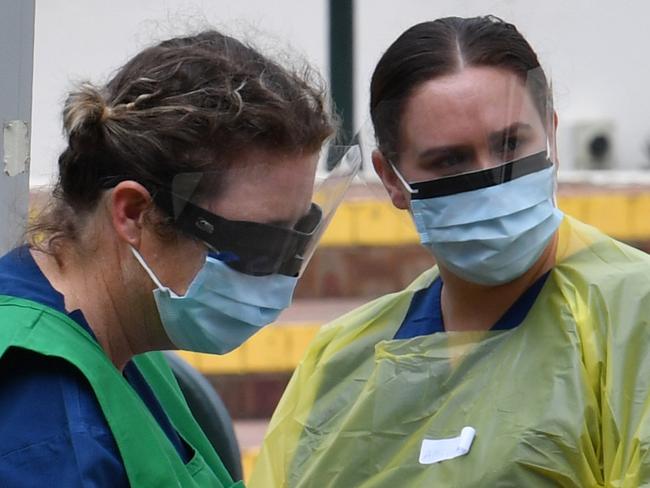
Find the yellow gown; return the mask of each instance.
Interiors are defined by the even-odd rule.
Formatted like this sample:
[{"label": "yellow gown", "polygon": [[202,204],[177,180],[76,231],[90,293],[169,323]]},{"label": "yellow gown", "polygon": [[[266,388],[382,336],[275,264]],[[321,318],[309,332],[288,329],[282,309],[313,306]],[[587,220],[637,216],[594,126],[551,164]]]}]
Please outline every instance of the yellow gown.
[{"label": "yellow gown", "polygon": [[[249,484],[250,488],[494,487],[636,487],[650,485],[650,257],[566,216],[559,230],[557,261],[523,323],[506,331],[438,333],[409,339],[393,340],[416,291],[429,286],[438,273],[435,268],[424,273],[405,290],[377,299],[322,328],[298,367],[276,411]],[[423,441],[457,437],[464,427],[472,427],[477,433],[467,454],[431,464],[419,463]]]}]

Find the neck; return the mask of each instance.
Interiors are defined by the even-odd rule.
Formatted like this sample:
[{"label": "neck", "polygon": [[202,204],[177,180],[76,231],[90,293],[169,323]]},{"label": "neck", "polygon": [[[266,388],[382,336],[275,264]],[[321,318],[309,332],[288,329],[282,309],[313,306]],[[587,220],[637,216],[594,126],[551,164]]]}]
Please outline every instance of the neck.
[{"label": "neck", "polygon": [[148,304],[154,300],[138,299],[127,292],[129,285],[122,271],[122,261],[115,251],[111,258],[103,259],[96,256],[112,256],[97,251],[90,256],[71,250],[72,246],[56,257],[37,251],[31,251],[34,259],[54,288],[64,296],[66,310],[70,312],[77,309],[81,311],[103,350],[120,372],[135,355],[156,348],[153,344],[163,339],[154,340],[155,333],[147,335],[147,331],[157,330],[154,324],[148,325],[147,317],[158,316],[154,309],[153,315],[144,308],[143,304]]},{"label": "neck", "polygon": [[557,232],[540,257],[528,271],[513,281],[502,285],[490,286],[481,285],[465,281],[444,268],[440,266],[440,274],[444,284],[442,289],[441,306],[446,331],[480,331],[490,329],[530,286],[554,266],[557,244]]}]

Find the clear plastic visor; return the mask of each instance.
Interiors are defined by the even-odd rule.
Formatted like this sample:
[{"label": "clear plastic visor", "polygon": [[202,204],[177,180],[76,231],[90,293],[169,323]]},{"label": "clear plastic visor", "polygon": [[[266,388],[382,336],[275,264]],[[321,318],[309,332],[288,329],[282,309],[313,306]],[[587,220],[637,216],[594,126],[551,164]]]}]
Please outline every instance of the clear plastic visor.
[{"label": "clear plastic visor", "polygon": [[174,176],[170,187],[155,189],[154,201],[161,210],[170,217],[178,229],[206,244],[211,255],[225,262],[234,269],[250,275],[282,274],[295,277],[302,273],[361,164],[361,154],[358,146],[330,146],[323,147],[317,169],[315,161],[304,168],[305,161],[296,160],[294,170],[290,164],[278,169],[271,164],[252,165],[244,168],[231,167],[224,170],[198,173],[185,173]]},{"label": "clear plastic visor", "polygon": [[400,102],[401,110],[384,110],[388,105],[377,110],[379,114],[400,113],[400,123],[393,126],[392,145],[376,138],[382,136],[381,131],[374,132],[371,125],[366,126],[358,139],[363,142],[364,163],[369,164],[373,151],[378,151],[413,199],[430,198],[449,195],[496,185],[555,166],[555,124],[550,86],[541,68],[529,72],[525,78],[503,69],[469,67],[458,73],[424,82],[405,102]]}]

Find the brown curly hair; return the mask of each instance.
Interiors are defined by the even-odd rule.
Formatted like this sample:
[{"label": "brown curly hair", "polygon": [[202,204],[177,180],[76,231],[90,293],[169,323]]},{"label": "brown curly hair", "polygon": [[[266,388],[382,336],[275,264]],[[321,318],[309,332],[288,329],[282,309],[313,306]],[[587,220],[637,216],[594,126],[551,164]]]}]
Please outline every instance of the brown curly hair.
[{"label": "brown curly hair", "polygon": [[[294,70],[283,67],[242,42],[216,31],[206,31],[197,35],[170,39],[142,51],[124,65],[103,88],[84,83],[68,95],[63,112],[63,127],[69,143],[58,159],[59,173],[50,204],[30,226],[26,239],[31,245],[55,253],[53,244],[62,239],[76,240],[82,219],[94,210],[103,192],[118,179],[137,181],[152,191],[162,186],[169,186],[176,174],[228,168],[233,158],[251,148],[288,153],[315,152],[334,131],[332,116],[326,105],[323,86],[316,74],[308,68]],[[210,181],[210,195],[218,191],[218,181]]]}]

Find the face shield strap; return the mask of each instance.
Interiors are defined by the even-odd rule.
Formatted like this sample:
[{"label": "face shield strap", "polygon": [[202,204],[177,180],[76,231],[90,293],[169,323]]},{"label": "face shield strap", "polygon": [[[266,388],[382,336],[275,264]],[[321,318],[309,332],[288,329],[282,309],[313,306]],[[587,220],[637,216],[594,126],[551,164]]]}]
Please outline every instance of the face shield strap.
[{"label": "face shield strap", "polygon": [[412,194],[411,198],[415,200],[447,196],[494,186],[534,173],[553,166],[547,151],[542,151],[496,167],[458,175],[445,177],[427,181],[408,184],[399,173],[397,169],[393,166],[394,171]]},{"label": "face shield strap", "polygon": [[[254,275],[282,274],[289,276],[297,276],[301,268],[304,252],[322,220],[322,210],[313,202],[308,213],[291,229],[265,224],[247,221],[234,221],[216,215],[166,190],[158,190],[154,196],[154,201],[160,208],[173,218],[177,228],[206,243],[214,250],[228,256],[227,263],[232,268],[244,273]],[[182,211],[176,216],[172,201],[182,202]]]}]

